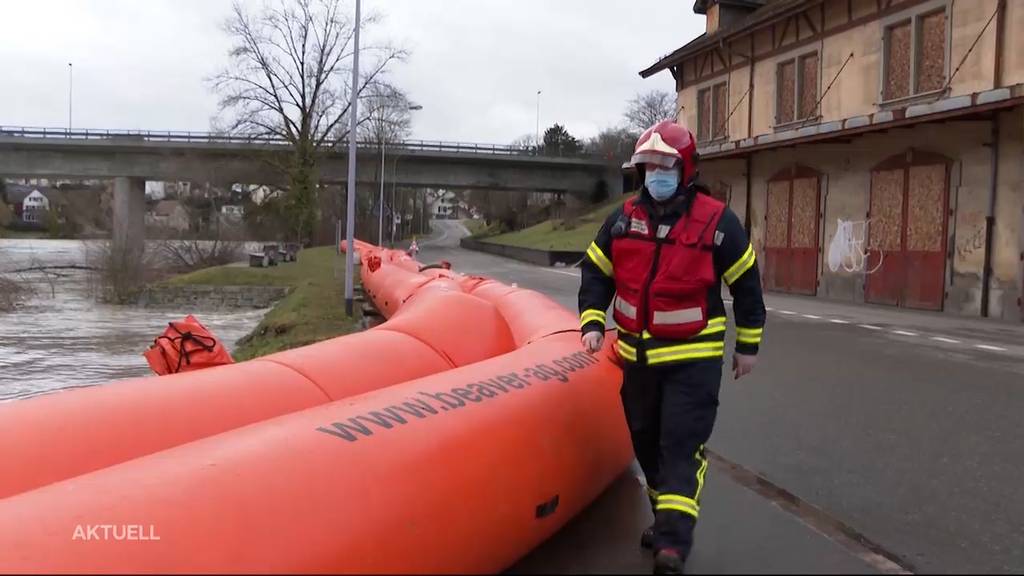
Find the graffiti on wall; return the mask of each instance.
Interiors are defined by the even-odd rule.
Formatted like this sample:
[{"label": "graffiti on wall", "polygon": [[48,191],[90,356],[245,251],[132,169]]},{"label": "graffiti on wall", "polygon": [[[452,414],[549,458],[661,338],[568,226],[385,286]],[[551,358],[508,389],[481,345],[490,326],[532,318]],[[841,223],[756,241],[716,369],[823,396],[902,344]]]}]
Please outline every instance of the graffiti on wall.
[{"label": "graffiti on wall", "polygon": [[833,272],[837,272],[841,269],[851,273],[858,273],[871,274],[881,269],[884,259],[881,249],[876,249],[879,255],[877,264],[872,269],[867,269],[869,251],[865,249],[865,244],[868,221],[846,221],[838,218],[836,232],[829,246],[828,259],[829,269]]}]

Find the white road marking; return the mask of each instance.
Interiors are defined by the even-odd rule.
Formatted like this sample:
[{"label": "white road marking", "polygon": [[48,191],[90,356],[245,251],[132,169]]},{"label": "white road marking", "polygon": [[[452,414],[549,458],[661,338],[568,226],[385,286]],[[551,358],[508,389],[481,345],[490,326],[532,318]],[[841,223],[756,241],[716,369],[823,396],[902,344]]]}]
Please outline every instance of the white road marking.
[{"label": "white road marking", "polygon": [[578,278],[580,277],[580,274],[575,273],[566,271],[553,269],[549,268],[539,268],[542,270],[549,272],[556,273],[564,275],[572,276]]},{"label": "white road marking", "polygon": [[857,326],[864,328],[872,330],[882,330],[882,328],[880,327],[867,324],[861,324]]},{"label": "white road marking", "polygon": [[962,343],[958,340],[944,337],[937,336],[933,336],[930,340],[952,344],[957,344]]},{"label": "white road marking", "polygon": [[918,336],[918,334],[913,332],[906,331],[900,330],[895,330],[891,332],[894,334],[906,336]]},{"label": "white road marking", "polygon": [[837,319],[830,319],[831,324],[832,323],[841,324],[849,324],[849,322],[845,320]]},{"label": "white road marking", "polygon": [[781,310],[779,311],[781,314],[790,315],[795,315],[796,313],[796,312],[785,310]]},{"label": "white road marking", "polygon": [[821,319],[821,317],[816,315],[807,314],[803,314],[801,315],[805,318],[812,319]]},{"label": "white road marking", "polygon": [[726,304],[732,304],[733,302],[733,300],[729,299],[723,299],[723,302]]},{"label": "white road marking", "polygon": [[766,307],[766,311],[772,311],[775,310],[771,307]]},{"label": "white road marking", "polygon": [[980,349],[992,351],[1007,351],[1007,349],[1002,347],[988,345],[980,344],[976,344],[975,347]]}]

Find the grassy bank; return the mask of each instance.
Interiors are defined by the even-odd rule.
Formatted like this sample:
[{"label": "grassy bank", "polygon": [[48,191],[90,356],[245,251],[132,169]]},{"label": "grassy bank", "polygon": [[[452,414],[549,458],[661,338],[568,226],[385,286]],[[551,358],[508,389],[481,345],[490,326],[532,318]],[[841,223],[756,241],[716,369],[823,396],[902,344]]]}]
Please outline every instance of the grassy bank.
[{"label": "grassy bank", "polygon": [[553,219],[519,231],[486,238],[486,242],[491,242],[515,246],[545,250],[585,251],[610,213],[625,201],[625,197],[620,197],[601,204],[591,211],[574,219]]},{"label": "grassy bank", "polygon": [[475,235],[479,234],[487,229],[487,225],[485,219],[465,219],[461,221],[471,235],[475,236]]},{"label": "grassy bank", "polygon": [[50,238],[49,234],[45,231],[34,231],[14,230],[0,227],[0,238],[7,239],[46,239]]},{"label": "grassy bank", "polygon": [[333,247],[320,247],[300,251],[298,262],[279,265],[271,268],[251,268],[234,265],[209,268],[176,277],[164,282],[171,285],[252,285],[287,286],[291,288],[289,294],[272,309],[252,332],[241,340],[233,355],[236,360],[244,360],[312,343],[358,330],[358,310],[355,318],[349,319],[344,312],[344,258],[338,255]]}]

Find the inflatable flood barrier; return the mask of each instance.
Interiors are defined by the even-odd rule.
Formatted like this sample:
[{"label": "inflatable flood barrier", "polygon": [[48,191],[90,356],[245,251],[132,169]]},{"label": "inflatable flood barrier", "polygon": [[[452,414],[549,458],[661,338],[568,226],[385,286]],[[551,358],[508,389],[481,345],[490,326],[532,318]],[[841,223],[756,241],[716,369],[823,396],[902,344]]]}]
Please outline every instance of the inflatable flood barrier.
[{"label": "inflatable flood barrier", "polygon": [[[297,375],[317,388],[304,399],[313,405],[291,409],[285,414],[145,453],[0,500],[0,572],[495,572],[506,568],[577,514],[629,465],[632,454],[618,396],[621,374],[607,355],[591,356],[581,352],[578,333],[562,333],[571,314],[563,309],[542,307],[545,296],[478,279],[441,275],[409,294],[391,291],[388,277],[415,273],[409,268],[384,262],[372,273],[363,257],[363,282],[381,298],[400,300],[392,318],[372,333],[418,341],[424,334],[393,331],[429,328],[419,322],[439,319],[419,310],[442,309],[449,324],[471,306],[498,312],[506,323],[481,336],[475,328],[438,330],[446,337],[409,354],[444,358],[443,366],[430,375],[332,401],[320,400],[355,388],[330,386],[349,365],[338,362],[339,339],[285,353],[296,368],[273,357],[217,369],[251,366],[252,373],[280,368],[279,374]],[[357,362],[396,364],[408,362],[378,340],[379,349],[368,345]],[[486,338],[518,348],[470,362],[461,347],[492,351],[476,341]],[[132,525],[146,538],[115,538]],[[547,330],[533,315],[550,316]]]},{"label": "inflatable flood barrier", "polygon": [[495,305],[460,292],[435,292],[409,303],[400,316],[374,329],[263,357],[247,362],[173,375],[130,379],[94,387],[71,390],[0,405],[0,462],[4,462],[0,482],[1,498],[255,422],[497,356],[516,348],[508,326]]}]

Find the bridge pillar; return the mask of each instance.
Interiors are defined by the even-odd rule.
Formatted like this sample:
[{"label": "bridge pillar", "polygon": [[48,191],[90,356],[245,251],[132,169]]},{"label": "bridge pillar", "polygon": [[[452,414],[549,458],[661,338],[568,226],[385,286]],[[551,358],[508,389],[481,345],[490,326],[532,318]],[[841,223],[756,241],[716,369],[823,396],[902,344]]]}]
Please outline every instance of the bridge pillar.
[{"label": "bridge pillar", "polygon": [[140,272],[139,267],[142,261],[145,237],[145,179],[128,177],[116,177],[114,181],[112,254],[115,264],[124,272]]},{"label": "bridge pillar", "polygon": [[615,198],[620,196],[625,192],[623,184],[623,175],[621,167],[616,165],[610,165],[606,171],[605,176],[605,181],[608,187],[609,198]]}]

